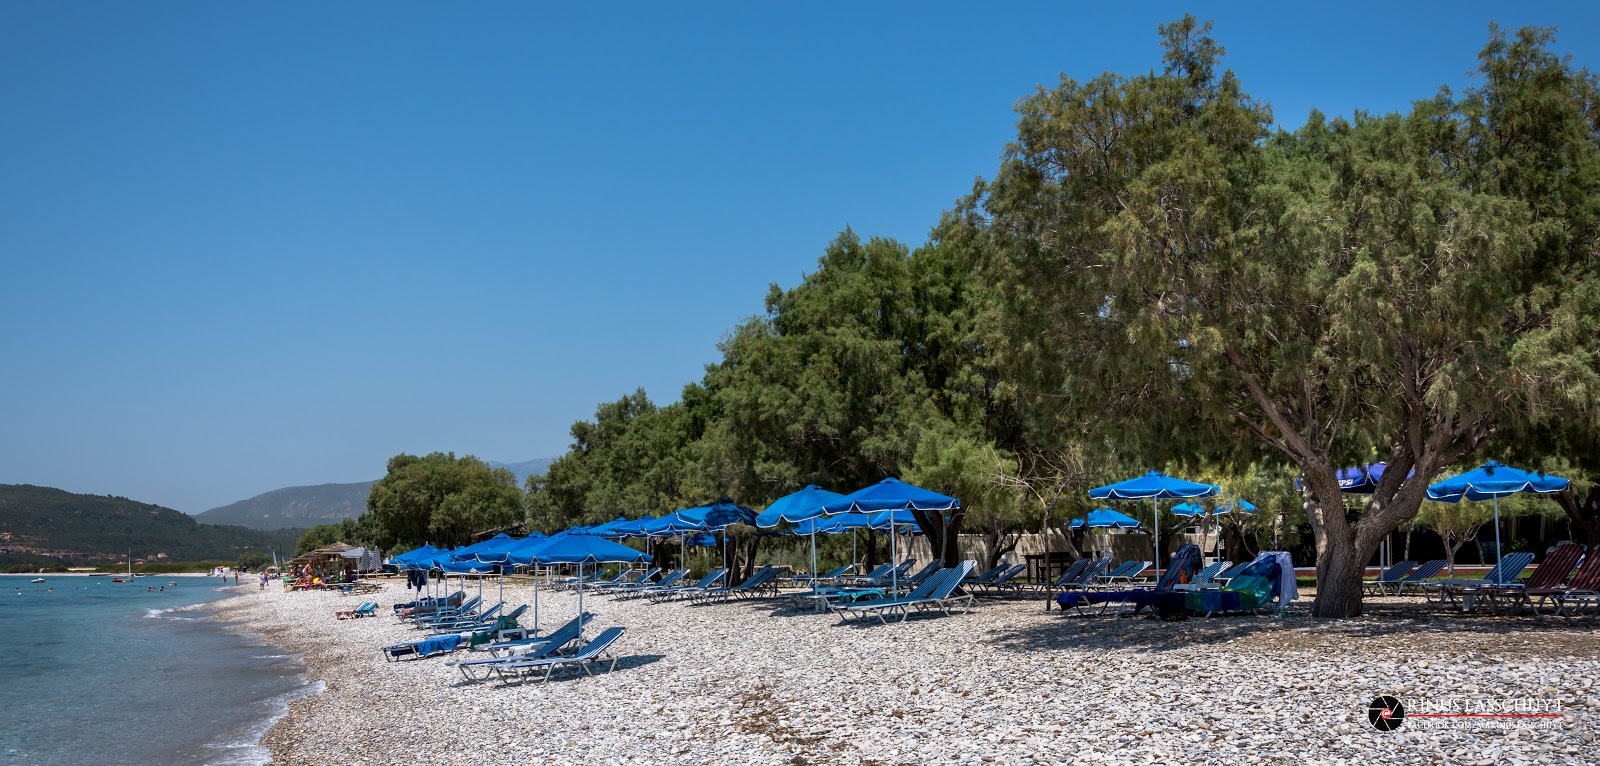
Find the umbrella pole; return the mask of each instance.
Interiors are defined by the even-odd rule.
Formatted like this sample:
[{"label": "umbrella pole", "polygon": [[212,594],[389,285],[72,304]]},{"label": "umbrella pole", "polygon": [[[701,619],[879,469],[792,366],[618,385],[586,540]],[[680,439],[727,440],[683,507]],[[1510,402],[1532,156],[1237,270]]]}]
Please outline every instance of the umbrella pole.
[{"label": "umbrella pole", "polygon": [[817,571],[816,544],[816,539],[815,522],[814,519],[812,523],[813,531],[810,536],[811,558],[810,574],[814,589],[815,588]]},{"label": "umbrella pole", "polygon": [[584,574],[583,569],[583,564],[580,560],[578,574],[578,618],[580,627],[579,640],[582,636],[582,629],[583,623],[582,619],[583,611],[583,578]]},{"label": "umbrella pole", "polygon": [[539,610],[538,589],[539,575],[537,562],[533,567],[533,584],[534,602],[533,606],[534,612],[534,635],[538,636]]},{"label": "umbrella pole", "polygon": [[1161,564],[1162,566],[1161,554],[1159,518],[1159,500],[1152,496],[1153,517],[1154,525],[1155,561],[1155,576],[1159,582],[1161,574]]},{"label": "umbrella pole", "polygon": [[[1498,494],[1493,499],[1496,551],[1496,572],[1498,570],[1503,552],[1501,546],[1501,537],[1500,522],[1498,514]],[[1501,578],[1505,574],[1501,572]]]}]

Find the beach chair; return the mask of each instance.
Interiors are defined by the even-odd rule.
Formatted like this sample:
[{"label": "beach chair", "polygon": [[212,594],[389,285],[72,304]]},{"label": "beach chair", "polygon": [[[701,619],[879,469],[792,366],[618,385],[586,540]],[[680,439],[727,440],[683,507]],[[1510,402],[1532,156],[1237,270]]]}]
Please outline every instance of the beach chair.
[{"label": "beach chair", "polygon": [[1107,554],[1094,559],[1090,559],[1087,564],[1072,581],[1062,584],[1059,589],[1066,592],[1090,590],[1095,579],[1106,571],[1110,567],[1111,556]]},{"label": "beach chair", "polygon": [[1524,607],[1534,607],[1533,598],[1539,595],[1565,590],[1564,584],[1585,555],[1585,546],[1569,542],[1557,546],[1535,570],[1524,584],[1490,585],[1476,589],[1476,595],[1487,603],[1491,612],[1498,614],[1504,611],[1519,611]]},{"label": "beach chair", "polygon": [[1365,582],[1363,586],[1365,592],[1370,595],[1379,595],[1388,587],[1397,585],[1416,568],[1417,562],[1407,560],[1399,562],[1380,574],[1376,579]]},{"label": "beach chair", "polygon": [[696,604],[714,603],[738,597],[745,593],[758,590],[767,587],[770,581],[777,576],[778,570],[770,565],[765,565],[749,578],[739,584],[717,588],[709,588],[704,591],[687,595],[688,600]]},{"label": "beach chair", "polygon": [[417,629],[442,632],[454,629],[458,626],[475,624],[493,620],[500,614],[504,607],[503,601],[481,611],[470,612],[458,617],[446,618],[437,618],[413,621],[413,627]]},{"label": "beach chair", "polygon": [[820,582],[835,580],[846,575],[854,568],[854,564],[845,564],[819,576],[810,574],[796,575],[791,578],[791,586],[810,585]]},{"label": "beach chair", "polygon": [[609,648],[626,632],[624,627],[612,627],[606,629],[570,656],[550,656],[511,662],[501,665],[494,666],[493,670],[504,683],[510,683],[513,678],[523,680],[543,669],[543,681],[548,681],[555,669],[563,667],[575,667],[581,669],[588,675],[593,675],[592,667],[610,660],[608,672],[615,669],[617,658],[609,654]]},{"label": "beach chair", "polygon": [[613,589],[629,587],[640,585],[649,585],[652,578],[663,572],[659,567],[641,571],[637,576],[626,577],[620,581],[603,582],[592,585],[585,584],[583,589],[587,592],[603,593]]},{"label": "beach chair", "polygon": [[987,582],[973,583],[966,586],[969,592],[975,593],[980,587],[986,595],[994,594],[1004,590],[1015,590],[1021,587],[1021,583],[1013,583],[1027,569],[1026,564],[1016,564],[1009,567]]},{"label": "beach chair", "polygon": [[873,573],[863,577],[841,578],[840,583],[870,587],[876,587],[892,583],[897,580],[902,582],[906,580],[906,574],[916,562],[916,558],[908,558],[898,565],[887,563],[875,569]]},{"label": "beach chair", "polygon": [[680,587],[646,589],[634,595],[647,598],[654,602],[658,603],[662,601],[678,599],[692,593],[703,592],[712,588],[726,576],[728,570],[724,568],[717,568],[700,580],[692,585]]},{"label": "beach chair", "polygon": [[1153,566],[1153,562],[1147,561],[1133,561],[1127,562],[1116,570],[1099,576],[1092,582],[1091,587],[1103,589],[1125,588],[1134,584],[1134,580]]},{"label": "beach chair", "polygon": [[922,569],[912,575],[899,577],[899,582],[902,587],[909,586],[913,587],[919,584],[936,573],[942,568],[939,562],[931,562]]},{"label": "beach chair", "polygon": [[893,616],[899,616],[898,622],[909,618],[913,610],[920,612],[937,609],[946,615],[950,614],[950,604],[964,600],[969,609],[973,600],[972,594],[955,595],[955,591],[962,586],[962,580],[977,564],[969,559],[958,566],[942,570],[905,597],[890,597],[874,599],[834,607],[834,611],[840,616],[841,622],[864,619],[875,616],[882,624],[888,624]]},{"label": "beach chair", "polygon": [[1600,618],[1600,553],[1595,549],[1590,549],[1565,587],[1525,592],[1526,597],[1539,599],[1535,606],[1535,614],[1540,615],[1539,606],[1547,603],[1553,607],[1552,614],[1561,616],[1568,622],[1580,616],[1586,608],[1592,623]]},{"label": "beach chair", "polygon": [[446,609],[458,607],[465,599],[465,591],[459,591],[446,597],[419,599],[415,601],[395,604],[392,608],[395,615],[403,620],[416,616],[430,615],[442,608]]},{"label": "beach chair", "polygon": [[1526,552],[1514,552],[1505,555],[1482,579],[1451,579],[1422,585],[1425,591],[1433,591],[1427,600],[1441,605],[1458,606],[1464,611],[1470,611],[1476,607],[1476,593],[1478,589],[1488,585],[1501,585],[1511,583],[1533,561],[1533,554]]},{"label": "beach chair", "polygon": [[1423,585],[1430,581],[1446,568],[1447,562],[1443,559],[1436,559],[1424,563],[1393,585],[1384,585],[1379,588],[1379,595],[1386,594],[1392,589],[1394,595],[1405,595],[1405,589],[1410,588],[1415,592],[1420,592]]},{"label": "beach chair", "polygon": [[1228,581],[1237,576],[1250,565],[1251,561],[1245,561],[1236,564],[1222,573],[1213,577],[1212,582],[1218,587],[1225,586]]},{"label": "beach chair", "polygon": [[1224,560],[1216,561],[1202,569],[1196,574],[1190,584],[1196,587],[1205,587],[1212,584],[1216,576],[1233,565],[1233,562]]},{"label": "beach chair", "polygon": [[653,583],[644,582],[631,585],[619,585],[601,591],[599,595],[623,595],[657,587],[673,587],[688,574],[689,569],[677,569],[669,572],[659,580]]},{"label": "beach chair", "polygon": [[371,601],[362,603],[359,607],[352,609],[342,609],[335,612],[336,619],[342,620],[353,619],[372,616],[376,613],[378,606],[377,602]]},{"label": "beach chair", "polygon": [[516,626],[518,619],[529,609],[529,605],[521,605],[505,616],[486,617],[470,622],[461,622],[437,629],[435,634],[450,633],[466,633],[471,632],[505,630]]},{"label": "beach chair", "polygon": [[1039,588],[1051,591],[1063,589],[1075,582],[1084,569],[1094,560],[1085,556],[1070,563],[1057,579],[1048,583],[1038,583]]},{"label": "beach chair", "polygon": [[994,567],[978,575],[971,576],[966,579],[963,584],[968,586],[981,585],[992,581],[1011,566],[1002,562]]},{"label": "beach chair", "polygon": [[432,609],[424,611],[419,609],[407,615],[402,615],[402,620],[413,623],[434,620],[445,620],[462,618],[474,614],[481,604],[481,597],[474,596],[453,606],[437,606]]},{"label": "beach chair", "polygon": [[[1080,587],[1070,589],[1057,595],[1055,600],[1064,612],[1073,611],[1081,615],[1088,614],[1088,606],[1101,605],[1100,614],[1105,614],[1110,607],[1116,605],[1120,614],[1125,606],[1130,606],[1135,614],[1144,608],[1155,604],[1159,594],[1177,592],[1178,586],[1192,582],[1193,573],[1198,572],[1201,555],[1198,546],[1191,544],[1180,547],[1174,554],[1171,564],[1153,588],[1137,588],[1118,591],[1094,590]],[[1080,581],[1094,571],[1092,565],[1080,577]]]},{"label": "beach chair", "polygon": [[480,648],[491,653],[490,657],[447,662],[446,666],[456,668],[467,681],[482,681],[494,675],[494,667],[511,661],[534,659],[550,655],[559,651],[579,637],[583,628],[593,619],[593,614],[586,612],[545,635],[491,643]]},{"label": "beach chair", "polygon": [[[1296,593],[1284,590],[1294,583],[1293,569],[1287,553],[1269,551],[1261,554],[1223,588],[1177,592],[1183,597],[1184,611],[1189,614],[1211,617],[1219,614],[1234,613],[1256,614],[1276,610],[1284,600],[1296,598]],[[1160,596],[1157,603],[1158,611],[1162,606],[1160,601],[1174,596]]]}]

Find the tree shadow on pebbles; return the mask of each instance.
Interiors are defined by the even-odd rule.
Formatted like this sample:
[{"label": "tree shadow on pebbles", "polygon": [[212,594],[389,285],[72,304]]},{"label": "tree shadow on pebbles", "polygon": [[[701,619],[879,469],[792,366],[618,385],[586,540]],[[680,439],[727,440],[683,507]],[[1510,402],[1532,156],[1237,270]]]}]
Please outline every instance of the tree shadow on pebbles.
[{"label": "tree shadow on pebbles", "polygon": [[1205,645],[1234,644],[1251,648],[1348,650],[1362,645],[1389,650],[1447,651],[1478,650],[1504,655],[1592,657],[1597,632],[1593,625],[1546,617],[1468,614],[1414,601],[1367,603],[1362,617],[1347,619],[1322,619],[1310,617],[1308,603],[1300,602],[1281,615],[1238,615],[1167,622],[1144,615],[1128,618],[1058,616],[1059,612],[1025,624],[992,630],[985,642],[1004,651],[1063,650],[1111,650],[1161,652]]}]

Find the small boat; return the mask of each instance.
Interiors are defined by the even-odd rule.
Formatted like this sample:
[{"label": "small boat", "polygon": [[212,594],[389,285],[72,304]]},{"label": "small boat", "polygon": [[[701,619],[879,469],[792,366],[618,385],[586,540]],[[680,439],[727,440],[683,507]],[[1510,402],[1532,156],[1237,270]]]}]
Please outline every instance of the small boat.
[{"label": "small boat", "polygon": [[35,584],[42,584],[47,581],[43,578],[35,578],[31,580],[30,579],[30,583]]}]

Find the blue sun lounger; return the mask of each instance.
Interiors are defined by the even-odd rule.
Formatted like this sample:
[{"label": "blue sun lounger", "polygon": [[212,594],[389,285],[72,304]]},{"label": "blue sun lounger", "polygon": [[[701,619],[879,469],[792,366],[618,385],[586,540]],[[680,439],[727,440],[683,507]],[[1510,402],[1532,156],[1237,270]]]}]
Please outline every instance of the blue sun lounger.
[{"label": "blue sun lounger", "polygon": [[[1442,558],[1425,562],[1392,586],[1394,595],[1404,595],[1409,587],[1413,593],[1421,591],[1424,585],[1430,581],[1446,568],[1448,562]],[[1390,586],[1386,586],[1380,590],[1380,595],[1388,591]]]},{"label": "blue sun lounger", "polygon": [[485,658],[447,662],[445,666],[456,667],[467,681],[484,681],[494,673],[494,667],[512,661],[524,661],[551,655],[577,639],[583,627],[593,619],[593,613],[586,613],[571,620],[545,636],[493,643],[480,648],[490,652],[493,656]]},{"label": "blue sun lounger", "polygon": [[791,585],[798,586],[803,584],[810,585],[820,582],[835,580],[848,574],[853,568],[854,564],[846,564],[829,571],[821,575],[803,574],[797,574],[791,578]]},{"label": "blue sun lounger", "polygon": [[1363,591],[1370,595],[1379,595],[1388,587],[1397,585],[1418,566],[1416,561],[1405,560],[1397,563],[1379,574],[1377,578],[1363,583]]},{"label": "blue sun lounger", "polygon": [[695,583],[685,587],[657,588],[647,589],[635,595],[648,598],[654,603],[682,598],[695,593],[705,592],[711,589],[726,576],[728,570],[724,568],[717,568]]},{"label": "blue sun lounger", "polygon": [[506,663],[492,668],[502,681],[509,684],[513,678],[523,680],[543,669],[544,673],[542,680],[548,681],[556,668],[573,667],[581,669],[588,675],[593,675],[592,667],[610,660],[608,672],[615,669],[618,658],[609,654],[609,649],[627,630],[622,627],[612,627],[606,629],[570,656],[550,656]]},{"label": "blue sun lounger", "polygon": [[950,614],[951,604],[964,600],[969,609],[973,600],[972,594],[955,595],[955,591],[961,587],[963,579],[976,565],[976,561],[966,560],[958,566],[942,570],[927,580],[911,593],[903,597],[874,599],[867,601],[835,606],[832,610],[840,616],[842,622],[876,616],[882,624],[888,624],[892,616],[899,615],[899,622],[907,619],[913,611],[922,612],[937,609],[946,615]]}]

